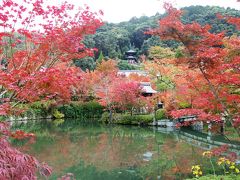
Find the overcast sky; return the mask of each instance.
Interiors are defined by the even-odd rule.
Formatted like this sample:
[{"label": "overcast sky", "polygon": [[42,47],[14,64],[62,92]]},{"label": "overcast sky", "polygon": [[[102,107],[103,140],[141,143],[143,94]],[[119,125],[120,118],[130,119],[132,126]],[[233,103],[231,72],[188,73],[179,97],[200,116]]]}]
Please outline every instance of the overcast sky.
[{"label": "overcast sky", "polygon": [[[103,10],[104,14],[103,20],[110,22],[117,22],[126,21],[135,16],[138,17],[145,15],[149,16],[154,15],[158,12],[163,13],[162,5],[164,1],[165,0],[69,0],[67,1],[77,5],[88,4],[92,10]],[[235,2],[238,0],[171,0],[175,6],[176,7],[181,7],[193,5],[215,5],[223,7],[229,7],[233,8],[238,9],[240,10],[240,3]],[[60,2],[64,0],[56,0]]]}]

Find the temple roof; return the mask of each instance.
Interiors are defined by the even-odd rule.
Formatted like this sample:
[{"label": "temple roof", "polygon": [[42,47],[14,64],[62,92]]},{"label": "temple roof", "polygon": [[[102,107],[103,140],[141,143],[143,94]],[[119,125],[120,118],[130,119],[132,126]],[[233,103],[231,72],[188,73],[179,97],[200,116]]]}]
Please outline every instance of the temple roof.
[{"label": "temple roof", "polygon": [[136,51],[132,50],[128,50],[130,51],[126,51],[126,53],[136,53]]},{"label": "temple roof", "polygon": [[128,76],[131,74],[137,74],[143,76],[147,76],[148,73],[146,71],[136,70],[119,70],[118,73],[119,75],[123,75]]},{"label": "temple roof", "polygon": [[140,88],[141,87],[143,92],[145,93],[154,94],[158,92],[153,89],[152,88],[150,82],[141,82],[140,84]]}]

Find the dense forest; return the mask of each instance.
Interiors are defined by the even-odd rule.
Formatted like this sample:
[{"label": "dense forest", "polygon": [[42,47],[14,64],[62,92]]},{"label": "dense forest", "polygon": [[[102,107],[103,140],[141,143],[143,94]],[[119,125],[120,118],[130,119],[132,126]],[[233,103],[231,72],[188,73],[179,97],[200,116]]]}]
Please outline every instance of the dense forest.
[{"label": "dense forest", "polygon": [[[99,50],[95,53],[95,57],[89,57],[75,61],[76,65],[84,70],[91,70],[95,69],[97,60],[101,60],[103,57],[107,59],[115,59],[119,60],[118,64],[120,69],[135,69],[136,67],[132,66],[121,60],[125,58],[125,52],[130,49],[136,50],[139,56],[144,55],[150,59],[156,48],[152,48],[152,52],[149,53],[151,47],[159,46],[165,48],[169,47],[176,52],[178,52],[177,48],[179,47],[179,44],[173,41],[161,41],[158,36],[153,36],[144,33],[147,31],[158,26],[158,20],[165,16],[165,14],[157,14],[151,17],[143,16],[139,18],[135,17],[131,18],[129,21],[123,22],[117,24],[111,23],[106,22],[103,26],[98,29],[96,34],[85,37],[85,45],[88,47],[95,47]],[[227,9],[215,6],[191,6],[182,8],[184,14],[182,20],[185,24],[195,21],[202,25],[206,25],[207,24],[211,25],[211,31],[215,33],[225,31],[225,36],[231,36],[234,34],[238,33],[233,25],[228,23],[223,19],[218,18],[217,15],[219,14],[227,16],[231,16],[240,17],[240,11],[234,9],[228,8]]]}]

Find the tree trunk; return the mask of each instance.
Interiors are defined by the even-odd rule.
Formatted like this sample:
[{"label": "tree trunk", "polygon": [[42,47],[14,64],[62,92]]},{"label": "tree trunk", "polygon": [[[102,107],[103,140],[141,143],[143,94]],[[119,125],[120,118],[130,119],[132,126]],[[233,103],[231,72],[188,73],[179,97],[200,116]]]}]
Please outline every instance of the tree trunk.
[{"label": "tree trunk", "polygon": [[228,110],[228,109],[225,103],[222,101],[221,100],[218,95],[217,91],[214,86],[209,79],[204,71],[200,66],[199,68],[200,70],[203,75],[203,76],[207,82],[217,102],[221,104],[224,110],[223,114],[226,116],[226,121],[229,121],[234,129],[235,131],[238,135],[240,138],[240,131],[239,129],[234,127],[234,122],[233,118]]},{"label": "tree trunk", "polygon": [[112,121],[112,110],[109,110],[109,122],[111,125]]}]

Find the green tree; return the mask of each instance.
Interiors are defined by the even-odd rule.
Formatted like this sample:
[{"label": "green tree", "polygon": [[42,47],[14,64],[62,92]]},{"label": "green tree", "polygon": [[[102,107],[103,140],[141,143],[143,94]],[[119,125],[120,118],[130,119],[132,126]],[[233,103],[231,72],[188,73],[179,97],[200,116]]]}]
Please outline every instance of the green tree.
[{"label": "green tree", "polygon": [[117,67],[118,65],[119,70],[133,70],[137,69],[137,67],[128,63],[128,62],[124,60],[121,60],[119,61]]},{"label": "green tree", "polygon": [[104,61],[104,57],[102,51],[100,51],[99,58],[98,56],[97,63],[101,64],[102,62],[103,59]]},{"label": "green tree", "polygon": [[150,46],[149,52],[149,56],[147,56],[151,59],[161,59],[168,58],[166,59],[173,58],[175,57],[175,52],[173,52],[170,48],[166,48],[158,46],[152,46],[151,48]]},{"label": "green tree", "polygon": [[89,71],[93,71],[96,67],[96,62],[95,62],[93,57],[86,57],[81,59],[75,60],[74,59],[74,64],[78,67],[82,69],[82,70],[86,72],[87,70]]}]

